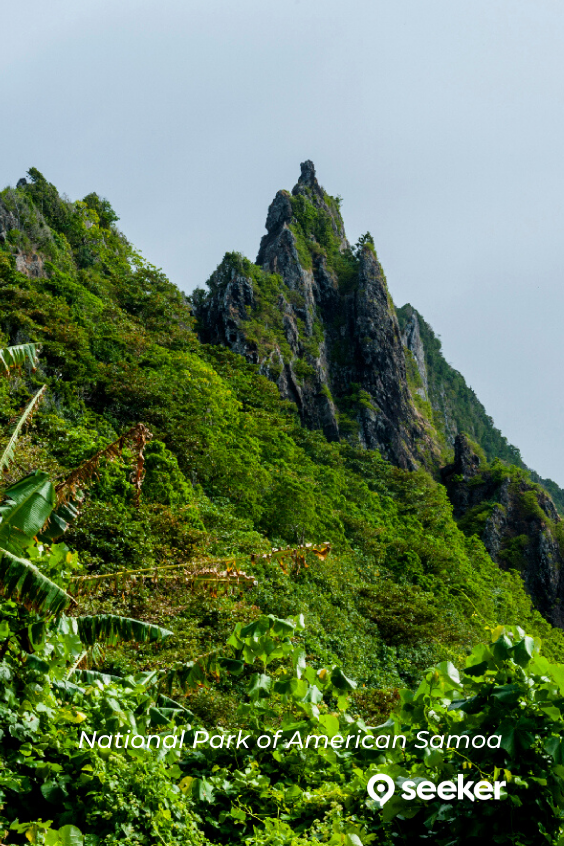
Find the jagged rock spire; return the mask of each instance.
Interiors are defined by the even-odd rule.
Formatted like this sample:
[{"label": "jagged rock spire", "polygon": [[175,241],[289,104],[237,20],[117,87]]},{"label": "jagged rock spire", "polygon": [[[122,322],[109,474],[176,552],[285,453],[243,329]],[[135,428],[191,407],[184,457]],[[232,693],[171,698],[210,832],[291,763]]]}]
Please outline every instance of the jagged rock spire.
[{"label": "jagged rock spire", "polygon": [[[400,467],[412,468],[433,462],[434,447],[412,399],[407,382],[405,356],[394,306],[388,293],[384,275],[371,243],[353,253],[346,238],[338,200],[327,194],[318,181],[312,160],[301,163],[301,174],[292,192],[280,190],[269,207],[264,234],[253,272],[226,259],[210,281],[210,293],[195,304],[202,340],[213,343],[224,343],[259,365],[261,372],[276,382],[283,397],[296,403],[303,424],[312,429],[322,429],[329,440],[349,438],[368,449],[376,449]],[[260,275],[277,274],[280,282]],[[257,334],[257,323],[264,323],[264,331]],[[247,334],[248,320],[255,326]]]},{"label": "jagged rock spire", "polygon": [[316,177],[316,173],[314,163],[310,160],[305,160],[307,161],[300,163],[301,173],[297,183],[292,190],[292,194],[296,195],[303,192],[308,189],[323,198],[324,193]]}]

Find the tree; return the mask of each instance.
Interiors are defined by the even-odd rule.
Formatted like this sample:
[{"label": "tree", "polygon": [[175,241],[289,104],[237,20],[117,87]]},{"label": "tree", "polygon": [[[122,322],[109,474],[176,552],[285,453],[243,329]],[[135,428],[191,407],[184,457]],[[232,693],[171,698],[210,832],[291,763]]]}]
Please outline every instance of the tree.
[{"label": "tree", "polygon": [[120,219],[113,209],[110,203],[107,199],[99,197],[96,193],[93,192],[84,197],[83,201],[89,208],[94,210],[98,214],[100,228],[109,229],[113,223]]}]

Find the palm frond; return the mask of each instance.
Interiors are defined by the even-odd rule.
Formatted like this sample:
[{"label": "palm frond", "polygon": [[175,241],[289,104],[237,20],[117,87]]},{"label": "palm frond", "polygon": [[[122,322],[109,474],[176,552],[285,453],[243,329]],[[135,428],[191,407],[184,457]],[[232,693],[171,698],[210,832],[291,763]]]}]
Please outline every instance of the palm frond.
[{"label": "palm frond", "polygon": [[69,528],[80,513],[80,508],[83,503],[84,499],[76,500],[63,503],[53,510],[46,525],[41,533],[38,537],[43,542],[51,543],[61,537]]},{"label": "palm frond", "polygon": [[91,646],[103,640],[112,645],[122,641],[149,642],[159,642],[173,635],[173,632],[162,627],[134,619],[110,614],[101,614],[93,616],[77,617],[78,633],[84,645]]},{"label": "palm frond", "polygon": [[40,347],[36,344],[29,343],[0,349],[0,361],[8,375],[11,369],[17,367],[22,367],[28,360],[34,370],[36,369]]},{"label": "palm frond", "polygon": [[33,564],[29,561],[18,557],[4,549],[0,549],[0,592],[8,598],[21,602],[26,609],[50,616],[59,614],[72,603],[76,604],[74,599],[61,588],[49,579]]},{"label": "palm frond", "polygon": [[[170,565],[163,565],[135,570],[125,570],[112,573],[76,576],[68,590],[77,595],[84,593],[89,594],[101,588],[114,586],[115,593],[138,583],[152,582],[157,583],[162,580],[179,580],[193,584],[208,583],[213,586],[239,586],[241,582],[253,585],[257,584],[256,577],[238,569],[234,566],[237,559],[222,559],[218,561],[200,561]],[[224,564],[225,569],[221,570],[216,566],[211,566]],[[248,559],[247,555],[240,559]]]},{"label": "palm frond", "polygon": [[174,700],[163,694],[160,694],[157,699],[156,703],[158,707],[163,707],[174,710],[180,710],[187,713],[187,714],[192,715],[192,712],[180,703]]},{"label": "palm frond", "polygon": [[8,443],[0,459],[0,473],[8,470],[10,464],[13,459],[15,451],[15,445],[23,427],[39,404],[46,390],[47,385],[43,385],[36,393],[28,405],[20,418]]},{"label": "palm frond", "polygon": [[207,681],[207,668],[205,660],[197,660],[184,663],[178,663],[166,671],[163,675],[161,683],[161,688],[167,691],[168,695],[172,693],[173,689],[178,688],[185,692],[205,685]]}]

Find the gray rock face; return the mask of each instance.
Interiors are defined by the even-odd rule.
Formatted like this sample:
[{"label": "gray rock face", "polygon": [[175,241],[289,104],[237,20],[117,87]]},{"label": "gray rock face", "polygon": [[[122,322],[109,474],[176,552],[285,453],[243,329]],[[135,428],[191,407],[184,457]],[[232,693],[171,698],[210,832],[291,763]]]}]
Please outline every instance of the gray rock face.
[{"label": "gray rock face", "polygon": [[470,533],[478,532],[489,554],[500,566],[518,570],[537,609],[554,625],[564,628],[564,556],[558,537],[561,525],[561,520],[551,499],[541,488],[528,481],[524,473],[517,471],[510,475],[499,470],[480,468],[480,462],[464,436],[458,435],[455,441],[455,462],[442,470],[442,477],[452,503],[454,516],[461,521],[461,527]]},{"label": "gray rock face", "polygon": [[43,258],[40,255],[33,252],[29,253],[18,252],[16,255],[16,268],[19,272],[24,274],[31,278],[38,278],[45,275]]},{"label": "gray rock face", "polygon": [[449,497],[453,505],[453,512],[455,517],[460,518],[477,502],[481,502],[482,498],[476,500],[472,497],[474,489],[467,484],[479,473],[480,459],[472,450],[465,436],[457,435],[454,441],[454,462],[441,470],[442,481],[446,484]]},{"label": "gray rock face", "polygon": [[[339,295],[327,296],[324,314],[333,361],[332,383],[337,396],[346,399],[352,392],[362,395],[355,416],[360,425],[360,441],[367,449],[379,449],[384,456],[401,466],[413,469],[423,460],[416,445],[417,439],[424,435],[407,387],[405,359],[397,319],[389,297],[382,269],[375,255],[369,247],[365,247],[360,254],[358,285],[355,291]],[[343,324],[334,329],[334,317],[340,314],[344,317]]]},{"label": "gray rock face", "polygon": [[[337,204],[319,186],[311,160],[301,164],[301,175],[292,192],[279,191],[270,205],[256,263],[277,291],[267,314],[254,271],[235,270],[232,259],[227,257],[208,282],[209,293],[200,293],[193,301],[202,341],[224,344],[260,366],[260,371],[276,382],[283,397],[296,403],[305,426],[322,429],[329,439],[352,438],[368,449],[376,449],[397,465],[411,469],[433,462],[433,443],[412,400],[407,383],[404,349],[393,304],[389,296],[383,271],[369,243],[352,255]],[[325,228],[321,234],[302,234],[299,245],[295,201],[306,206]],[[273,308],[279,318],[274,340],[267,344],[252,340],[251,320],[273,323]],[[315,237],[329,241],[346,260],[350,272],[345,281],[337,274],[335,256],[320,246]]]},{"label": "gray rock face", "polygon": [[224,262],[214,273],[209,281],[210,293],[206,303],[205,321],[201,322],[201,336],[205,343],[224,345],[253,362],[258,364],[258,356],[253,344],[247,341],[242,323],[246,319],[254,304],[254,294],[252,281],[234,267],[228,265]]},{"label": "gray rock face", "polygon": [[21,228],[18,220],[14,214],[5,206],[0,199],[0,242],[5,242],[8,234],[12,230]]},{"label": "gray rock face", "polygon": [[406,322],[402,332],[402,341],[404,345],[413,355],[423,384],[423,388],[419,390],[423,399],[428,399],[428,380],[425,356],[425,351],[420,332],[417,314],[413,312]]}]

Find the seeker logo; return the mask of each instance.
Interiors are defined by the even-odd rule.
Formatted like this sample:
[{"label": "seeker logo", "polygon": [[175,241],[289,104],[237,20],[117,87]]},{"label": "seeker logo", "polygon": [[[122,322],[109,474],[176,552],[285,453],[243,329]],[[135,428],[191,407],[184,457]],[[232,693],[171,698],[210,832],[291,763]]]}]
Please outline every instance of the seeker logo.
[{"label": "seeker logo", "polygon": [[[462,800],[466,799],[471,801],[492,799],[497,800],[502,798],[501,792],[507,781],[494,781],[493,784],[484,780],[476,782],[465,779],[465,775],[458,775],[456,782],[448,780],[436,784],[432,782],[421,778],[415,779],[398,779],[398,786],[401,791],[401,798],[408,801],[416,798],[426,801],[432,800],[437,797],[444,801]],[[389,775],[380,773],[371,777],[367,785],[368,795],[382,806],[394,795],[396,788],[396,783]]]}]

